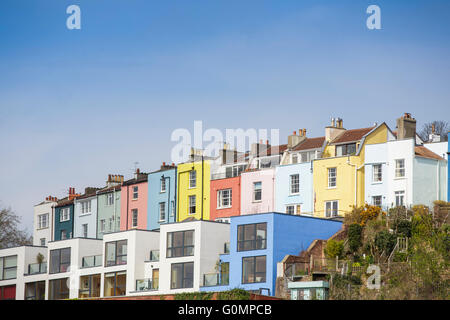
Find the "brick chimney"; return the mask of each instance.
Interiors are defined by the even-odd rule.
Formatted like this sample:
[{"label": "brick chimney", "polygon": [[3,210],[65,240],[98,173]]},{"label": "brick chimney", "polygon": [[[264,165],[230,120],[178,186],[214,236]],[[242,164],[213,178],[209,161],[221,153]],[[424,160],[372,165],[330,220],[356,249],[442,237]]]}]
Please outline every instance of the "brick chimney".
[{"label": "brick chimney", "polygon": [[343,119],[339,118],[332,118],[331,121],[331,125],[326,127],[325,128],[325,137],[327,142],[329,142],[333,140],[342,133],[347,130],[343,127]]},{"label": "brick chimney", "polygon": [[400,140],[411,138],[415,139],[416,133],[416,120],[412,117],[410,113],[404,113],[404,115],[397,119],[397,139]]},{"label": "brick chimney", "polygon": [[80,194],[76,194],[75,189],[74,187],[69,187],[69,192],[68,199],[71,200],[75,199],[76,197],[80,196]]},{"label": "brick chimney", "polygon": [[293,134],[288,136],[288,143],[287,145],[289,149],[291,149],[298,145],[301,142],[306,139],[306,136],[303,134],[306,133],[306,129],[299,129],[299,133],[297,136],[296,131],[293,131]]}]

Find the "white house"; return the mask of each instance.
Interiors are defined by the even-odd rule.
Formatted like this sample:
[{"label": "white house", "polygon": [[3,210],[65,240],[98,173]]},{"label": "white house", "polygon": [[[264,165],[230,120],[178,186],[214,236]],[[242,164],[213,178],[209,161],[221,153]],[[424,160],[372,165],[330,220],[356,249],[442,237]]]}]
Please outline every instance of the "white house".
[{"label": "white house", "polygon": [[54,211],[53,207],[57,204],[57,198],[49,196],[42,202],[34,206],[34,217],[33,240],[33,245],[38,246],[46,246],[48,242],[53,240],[53,217]]}]

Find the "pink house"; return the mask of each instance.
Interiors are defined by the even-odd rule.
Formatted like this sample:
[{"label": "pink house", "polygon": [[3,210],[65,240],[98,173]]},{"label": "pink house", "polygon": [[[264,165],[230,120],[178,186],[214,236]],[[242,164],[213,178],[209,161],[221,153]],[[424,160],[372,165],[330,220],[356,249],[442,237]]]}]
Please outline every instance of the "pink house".
[{"label": "pink house", "polygon": [[148,173],[139,173],[139,169],[137,169],[134,178],[124,182],[121,188],[121,206],[120,229],[121,231],[133,229],[147,229],[148,188]]},{"label": "pink house", "polygon": [[259,213],[272,212],[274,211],[275,173],[275,168],[270,168],[264,169],[241,173],[241,215]]}]

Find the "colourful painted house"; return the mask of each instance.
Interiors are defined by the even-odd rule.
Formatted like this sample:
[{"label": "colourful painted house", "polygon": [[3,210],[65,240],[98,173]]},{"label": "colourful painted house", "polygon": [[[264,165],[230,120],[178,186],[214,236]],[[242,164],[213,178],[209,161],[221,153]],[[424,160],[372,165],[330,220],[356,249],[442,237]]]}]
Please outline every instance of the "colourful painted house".
[{"label": "colourful painted house", "polygon": [[98,191],[97,192],[97,238],[103,239],[103,234],[120,231],[121,200],[121,185],[123,182],[123,175],[115,175],[109,174],[108,179],[106,183],[106,187]]},{"label": "colourful painted house", "polygon": [[69,194],[66,198],[59,200],[54,208],[55,212],[54,217],[54,239],[55,241],[73,238],[74,236],[74,199],[81,195],[75,193],[75,188],[71,187],[69,190]]},{"label": "colourful painted house", "polygon": [[217,221],[228,221],[230,217],[240,215],[241,211],[241,176],[236,176],[236,177],[217,179],[211,180],[211,190],[210,213],[210,220]]},{"label": "colourful painted house", "polygon": [[97,237],[97,196],[96,191],[99,189],[95,188],[87,187],[84,194],[78,197],[74,201],[74,238],[91,238],[93,239]]},{"label": "colourful painted house", "polygon": [[270,168],[264,169],[243,172],[241,175],[241,215],[271,212],[274,211],[275,201],[274,199],[275,195],[275,168]]},{"label": "colourful painted house", "polygon": [[134,174],[134,178],[126,181],[122,185],[121,189],[120,202],[121,207],[120,214],[120,229],[121,231],[133,229],[147,229],[147,225],[148,221],[147,217],[148,209],[148,173],[141,173],[138,168]]},{"label": "colourful painted house", "polygon": [[167,165],[163,163],[159,170],[148,174],[148,206],[147,225],[149,230],[159,229],[161,224],[167,223],[176,222],[176,201],[177,169],[175,165]]},{"label": "colourful painted house", "polygon": [[199,161],[187,162],[178,165],[177,170],[177,221],[182,221],[188,218],[194,218],[198,220],[210,220],[210,200],[211,160]]},{"label": "colourful painted house", "polygon": [[327,143],[324,148],[321,159],[313,160],[314,202],[314,215],[320,217],[326,217],[343,216],[352,209],[352,206],[359,206],[363,205],[365,200],[364,185],[364,166],[365,146],[369,144],[373,144],[386,142],[393,134],[385,123],[367,128],[347,130],[343,128],[343,123],[342,119],[332,119],[332,124],[325,129],[325,138]]}]

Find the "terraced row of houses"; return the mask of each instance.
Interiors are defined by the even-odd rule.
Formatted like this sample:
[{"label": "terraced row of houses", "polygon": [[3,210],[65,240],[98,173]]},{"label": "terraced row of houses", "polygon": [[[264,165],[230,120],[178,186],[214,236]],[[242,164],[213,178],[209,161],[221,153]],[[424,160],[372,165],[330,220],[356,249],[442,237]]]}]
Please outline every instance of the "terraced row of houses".
[{"label": "terraced row of houses", "polygon": [[238,287],[271,295],[275,293],[276,265],[287,254],[296,254],[305,249],[316,239],[328,239],[341,228],[342,217],[354,207],[368,203],[384,208],[420,204],[431,205],[436,200],[449,201],[448,142],[433,132],[425,142],[416,132],[416,120],[406,113],[397,120],[397,130],[392,130],[384,123],[365,128],[345,129],[341,118],[333,118],[322,137],[308,137],[304,128],[288,136],[287,144],[273,146],[267,141],[252,144],[249,152],[238,152],[225,145],[217,157],[207,157],[192,149],[190,161],[176,165],[163,163],[159,170],[147,173],[136,170],[133,178],[125,181],[122,175],[109,175],[103,188],[87,187],[81,195],[70,187],[67,198],[59,199],[51,195],[34,207],[34,225],[33,245],[0,250],[0,299],[55,299],[174,293],[196,291],[218,291]]}]

